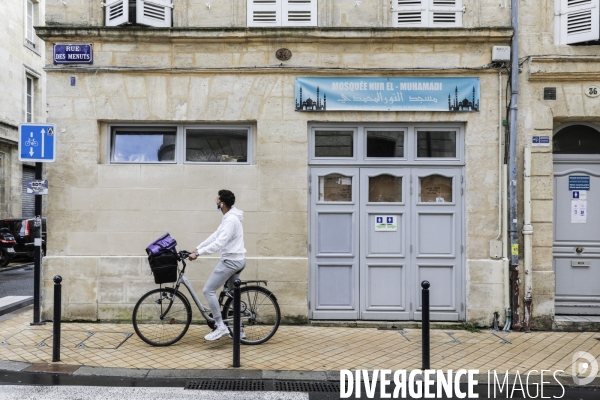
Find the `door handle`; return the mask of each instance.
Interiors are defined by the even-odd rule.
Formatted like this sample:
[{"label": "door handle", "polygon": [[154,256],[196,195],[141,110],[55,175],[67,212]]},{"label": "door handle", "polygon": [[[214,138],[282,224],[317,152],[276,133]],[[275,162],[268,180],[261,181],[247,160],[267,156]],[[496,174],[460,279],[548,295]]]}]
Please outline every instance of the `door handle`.
[{"label": "door handle", "polygon": [[581,254],[583,251],[583,247],[578,247],[574,250],[579,254]]}]

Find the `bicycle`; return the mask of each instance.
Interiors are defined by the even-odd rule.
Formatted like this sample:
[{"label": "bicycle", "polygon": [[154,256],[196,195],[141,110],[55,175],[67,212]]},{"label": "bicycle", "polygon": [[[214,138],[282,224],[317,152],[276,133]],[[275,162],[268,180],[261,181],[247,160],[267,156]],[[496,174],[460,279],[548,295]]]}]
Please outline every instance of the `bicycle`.
[{"label": "bicycle", "polygon": [[[180,270],[177,264],[178,278],[172,287],[163,287],[149,291],[140,298],[134,308],[132,319],[134,329],[138,336],[145,342],[153,346],[166,346],[176,343],[185,335],[192,321],[192,311],[190,302],[187,298],[179,289],[181,283],[187,288],[195,303],[210,328],[214,330],[215,322],[209,309],[203,305],[188,279],[184,275],[186,265],[185,260],[191,253],[184,251],[179,251],[176,259],[184,265]],[[266,280],[250,280],[241,282],[241,314],[242,328],[241,343],[249,345],[261,344],[273,337],[279,326],[281,318],[279,305],[274,294],[260,284],[268,285]],[[223,321],[233,336],[233,289],[226,286],[219,296],[222,311]]]}]

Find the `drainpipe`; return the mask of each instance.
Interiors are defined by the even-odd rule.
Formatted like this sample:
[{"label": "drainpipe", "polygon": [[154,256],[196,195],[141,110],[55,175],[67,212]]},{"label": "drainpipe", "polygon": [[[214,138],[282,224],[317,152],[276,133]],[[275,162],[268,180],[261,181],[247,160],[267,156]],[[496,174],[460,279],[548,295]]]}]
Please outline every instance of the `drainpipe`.
[{"label": "drainpipe", "polygon": [[502,170],[502,176],[503,180],[502,191],[503,199],[502,203],[503,223],[502,241],[503,247],[502,261],[504,284],[504,301],[506,316],[506,320],[502,331],[508,331],[511,329],[512,317],[512,313],[510,301],[510,277],[508,251],[508,236],[507,232],[508,222],[507,193],[507,179],[508,175],[507,170],[507,165],[504,163]]},{"label": "drainpipe", "polygon": [[522,232],[524,236],[524,279],[525,283],[524,308],[524,317],[523,330],[530,331],[532,295],[532,241],[533,227],[531,224],[531,193],[530,189],[531,173],[531,147],[526,147],[524,151],[524,223]]},{"label": "drainpipe", "polygon": [[510,258],[511,280],[512,307],[512,327],[515,332],[521,330],[519,299],[519,273],[518,269],[519,259],[519,238],[517,212],[517,154],[516,150],[517,142],[517,134],[519,59],[518,44],[519,35],[518,32],[518,0],[511,0],[511,18],[513,30],[513,36],[511,42],[511,98],[509,136],[509,223],[510,248],[511,254]]}]

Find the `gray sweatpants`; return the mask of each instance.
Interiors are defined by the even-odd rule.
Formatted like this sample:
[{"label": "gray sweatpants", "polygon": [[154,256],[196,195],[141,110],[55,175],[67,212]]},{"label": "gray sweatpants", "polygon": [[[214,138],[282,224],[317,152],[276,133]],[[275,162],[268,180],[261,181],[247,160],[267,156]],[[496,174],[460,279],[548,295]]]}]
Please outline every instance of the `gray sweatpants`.
[{"label": "gray sweatpants", "polygon": [[233,281],[239,278],[241,271],[246,265],[246,260],[232,260],[222,259],[217,265],[203,288],[203,293],[217,325],[221,325],[223,324],[220,306],[215,292],[220,289],[227,282],[227,288],[233,288]]}]

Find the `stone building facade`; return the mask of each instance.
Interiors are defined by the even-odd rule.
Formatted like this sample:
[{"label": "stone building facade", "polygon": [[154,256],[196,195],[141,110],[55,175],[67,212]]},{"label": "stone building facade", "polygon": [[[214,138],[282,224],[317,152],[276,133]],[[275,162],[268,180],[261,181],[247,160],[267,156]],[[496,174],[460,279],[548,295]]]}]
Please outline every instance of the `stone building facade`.
[{"label": "stone building facade", "polygon": [[[0,50],[0,84],[3,94],[0,98],[0,218],[18,217],[22,216],[22,182],[24,166],[18,159],[17,145],[18,127],[21,122],[45,122],[45,102],[44,42],[37,37],[33,26],[44,25],[44,0],[8,0],[0,3],[0,13],[5,16],[10,16],[1,27]],[[25,172],[29,171],[31,166],[25,165]]]},{"label": "stone building facade", "polygon": [[[217,189],[228,188],[236,193],[239,208],[245,211],[244,223],[248,261],[245,278],[266,279],[280,301],[285,322],[326,319],[367,320],[419,320],[418,290],[421,279],[431,279],[434,319],[491,325],[496,311],[502,321],[507,299],[506,263],[495,246],[502,237],[501,191],[506,111],[507,64],[492,63],[492,46],[509,46],[512,35],[510,9],[503,2],[458,0],[445,11],[427,7],[417,12],[386,0],[345,1],[339,0],[308,1],[302,18],[292,18],[283,1],[273,1],[272,18],[260,19],[252,1],[217,0],[210,2],[177,1],[165,12],[167,27],[132,24],[109,26],[105,9],[88,2],[47,0],[46,25],[37,31],[47,44],[47,59],[55,43],[89,43],[94,47],[93,65],[47,65],[48,121],[58,125],[58,160],[46,170],[52,189],[48,197],[49,245],[44,262],[44,310],[48,314],[53,275],[63,275],[65,319],[128,320],[137,298],[154,286],[144,254],[145,245],[168,230],[182,248],[191,249],[215,229],[221,219],[213,204]],[[522,153],[534,136],[551,136],[559,125],[572,122],[593,124],[597,100],[580,92],[593,84],[594,47],[554,44],[554,2],[546,1],[522,6],[521,57],[527,57],[520,75],[519,173],[522,177]],[[477,96],[449,93],[448,106],[462,110],[405,110],[332,109],[334,95],[307,112],[307,97],[316,102],[315,91],[299,100],[298,91],[302,80],[319,82],[437,81],[478,79]],[[553,166],[552,145],[532,149],[533,265],[533,327],[551,328],[555,313],[555,274],[553,268]],[[156,160],[141,151],[130,151],[118,141],[138,135],[160,135]],[[198,156],[202,138],[226,135],[230,147],[241,138],[243,149]],[[200,289],[217,261],[217,255],[192,263],[187,276]],[[377,185],[381,176],[397,184],[396,200],[377,200],[369,194],[389,195]],[[396,217],[398,230],[384,233],[372,223],[379,215]],[[381,156],[378,139],[393,137],[406,140],[387,156]],[[430,137],[442,138],[438,156],[427,155]],[[541,100],[546,86],[557,87],[556,100]],[[337,199],[328,205],[327,193]],[[407,90],[402,96],[419,98]],[[342,153],[350,142],[352,153]]]}]

